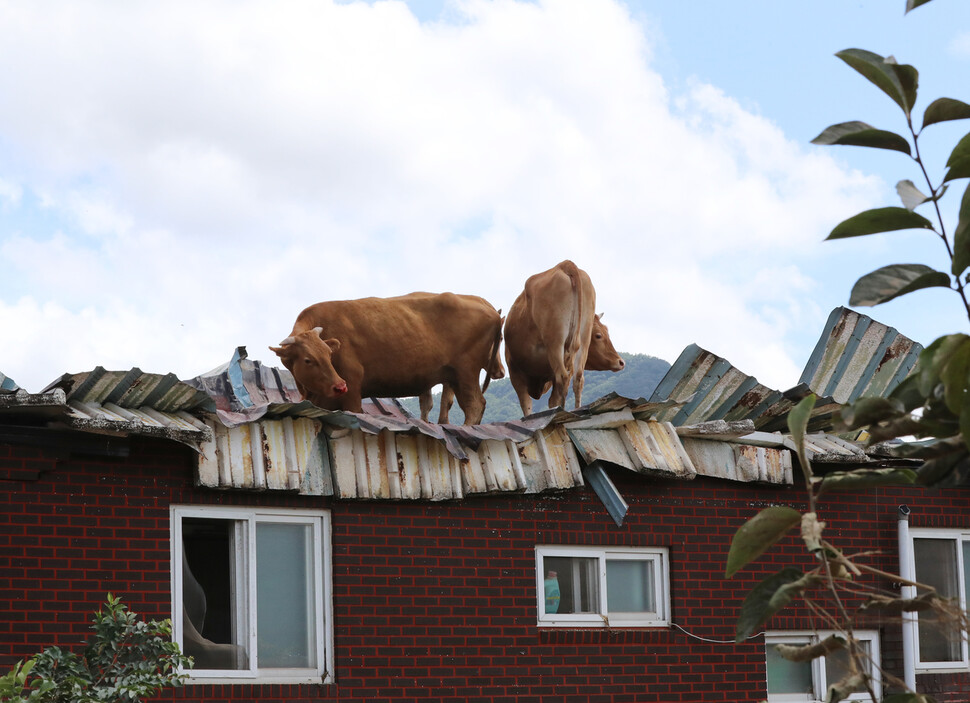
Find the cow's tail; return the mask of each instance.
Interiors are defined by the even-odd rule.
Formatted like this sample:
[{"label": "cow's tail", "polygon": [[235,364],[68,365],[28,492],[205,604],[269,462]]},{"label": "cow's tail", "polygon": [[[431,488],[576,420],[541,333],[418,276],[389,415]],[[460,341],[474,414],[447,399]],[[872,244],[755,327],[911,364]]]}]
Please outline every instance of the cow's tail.
[{"label": "cow's tail", "polygon": [[497,360],[502,339],[502,323],[505,319],[501,317],[501,310],[499,310],[500,321],[496,328],[496,332],[494,336],[490,353],[488,365],[485,370],[486,374],[482,386],[482,394],[486,391],[490,383],[491,377],[491,369],[494,367]]},{"label": "cow's tail", "polygon": [[570,281],[573,298],[572,315],[569,324],[570,326],[566,341],[567,347],[572,348],[576,345],[576,341],[581,331],[583,316],[585,312],[582,308],[584,303],[580,281],[580,273],[578,267],[570,260],[565,260],[559,264],[559,268],[567,275]]}]

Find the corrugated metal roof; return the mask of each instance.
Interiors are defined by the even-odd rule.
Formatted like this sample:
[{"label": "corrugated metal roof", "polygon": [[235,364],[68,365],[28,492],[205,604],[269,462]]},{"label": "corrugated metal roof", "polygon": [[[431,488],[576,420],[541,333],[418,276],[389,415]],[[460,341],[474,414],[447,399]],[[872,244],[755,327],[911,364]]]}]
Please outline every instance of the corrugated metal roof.
[{"label": "corrugated metal roof", "polygon": [[7,393],[12,393],[17,391],[19,387],[13,380],[2,373],[0,373],[0,395]]},{"label": "corrugated metal roof", "polygon": [[907,376],[916,364],[922,346],[900,334],[897,330],[844,307],[832,311],[821,336],[799,380],[819,396],[830,396],[839,404],[851,402],[862,396],[885,396]]},{"label": "corrugated metal roof", "polygon": [[[891,329],[843,308],[832,315],[799,386],[784,393],[769,389],[721,358],[692,344],[681,354],[648,402],[610,394],[574,411],[552,410],[515,421],[470,426],[427,423],[414,417],[395,399],[367,399],[361,413],[330,412],[303,401],[289,372],[248,360],[245,347],[238,347],[227,364],[184,383],[171,374],[147,374],[138,369],[110,372],[100,367],[83,374],[65,374],[38,395],[12,389],[0,393],[0,410],[7,416],[26,413],[46,415],[59,423],[95,432],[154,434],[189,443],[200,451],[197,482],[213,489],[284,490],[349,499],[448,500],[489,493],[557,491],[585,485],[584,471],[614,466],[640,473],[688,480],[698,475],[741,481],[792,483],[792,443],[783,432],[788,410],[814,386],[847,398],[858,392],[887,392],[907,374],[920,347]],[[806,447],[815,460],[865,465],[874,462],[858,445],[817,431],[828,427],[838,401],[823,397],[817,405]],[[614,519],[622,519],[622,497],[617,496]]]},{"label": "corrugated metal roof", "polygon": [[43,404],[64,424],[75,429],[122,434],[143,434],[163,437],[186,443],[194,447],[210,435],[209,429],[197,418],[189,413],[212,402],[206,395],[183,383],[173,374],[147,374],[136,368],[126,371],[109,371],[97,366],[93,371],[76,374],[65,374],[49,385],[39,394],[22,398],[18,402],[22,409],[31,404]]},{"label": "corrugated metal roof", "polygon": [[659,412],[657,418],[679,425],[716,420],[752,420],[760,430],[786,430],[787,414],[801,399],[814,392],[819,399],[809,424],[810,430],[833,430],[833,414],[841,405],[864,395],[887,395],[912,371],[922,347],[893,329],[846,308],[837,308],[832,312],[797,386],[783,392],[769,388],[733,366],[729,361],[695,345],[688,346],[670,368],[649,400],[656,402],[675,400],[684,404],[679,408]]}]

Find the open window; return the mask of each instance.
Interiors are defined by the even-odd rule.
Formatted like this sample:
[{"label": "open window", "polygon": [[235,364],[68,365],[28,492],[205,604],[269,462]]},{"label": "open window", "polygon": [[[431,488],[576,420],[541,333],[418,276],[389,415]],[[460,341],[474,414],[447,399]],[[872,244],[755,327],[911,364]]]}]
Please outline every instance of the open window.
[{"label": "open window", "polygon": [[[830,685],[837,683],[851,672],[850,658],[847,649],[836,650],[814,660],[802,662],[793,662],[781,657],[775,645],[783,644],[801,646],[815,643],[829,636],[831,632],[770,632],[765,635],[767,690],[769,703],[813,703],[826,700],[826,693]],[[865,630],[853,632],[862,650],[865,665],[877,698],[881,699],[880,654],[878,631]],[[863,688],[851,694],[846,700],[871,700],[867,691]]]},{"label": "open window", "polygon": [[660,627],[669,625],[667,550],[662,548],[641,549],[541,546],[536,548],[539,625],[562,626]]},{"label": "open window", "polygon": [[196,666],[188,672],[192,679],[229,679],[292,682],[327,682],[330,678],[332,657],[329,514],[322,511],[292,511],[261,509],[176,506],[172,508],[173,630],[182,652],[193,657]]}]

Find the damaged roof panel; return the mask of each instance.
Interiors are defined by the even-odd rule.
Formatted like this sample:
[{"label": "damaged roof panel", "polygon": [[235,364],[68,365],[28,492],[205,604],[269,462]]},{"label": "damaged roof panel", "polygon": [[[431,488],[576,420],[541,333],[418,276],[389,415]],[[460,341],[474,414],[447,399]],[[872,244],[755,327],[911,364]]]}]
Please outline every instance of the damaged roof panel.
[{"label": "damaged roof panel", "polygon": [[847,308],[841,307],[832,311],[821,336],[799,380],[820,396],[831,396],[838,404],[847,403],[863,396],[885,396],[907,376],[916,364],[922,346],[900,334],[897,330]]}]

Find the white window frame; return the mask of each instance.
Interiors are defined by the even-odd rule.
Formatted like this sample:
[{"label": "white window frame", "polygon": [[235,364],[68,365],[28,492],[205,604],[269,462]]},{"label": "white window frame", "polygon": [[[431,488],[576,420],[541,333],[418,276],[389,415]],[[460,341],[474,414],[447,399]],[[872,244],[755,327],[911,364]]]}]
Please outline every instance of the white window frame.
[{"label": "white window frame", "polygon": [[[536,547],[536,581],[538,612],[538,625],[544,627],[670,627],[669,587],[669,555],[667,548],[613,548],[546,545]],[[597,558],[597,569],[599,600],[597,612],[559,614],[545,612],[544,581],[546,570],[544,563],[545,557]],[[627,614],[610,616],[607,611],[607,585],[606,562],[608,560],[625,559],[654,562],[654,601],[658,611],[645,617]]]},{"label": "white window frame", "polygon": [[[233,563],[238,599],[244,601],[235,613],[237,632],[245,633],[251,668],[239,670],[211,670],[189,669],[181,672],[188,675],[187,683],[333,683],[333,629],[331,545],[330,511],[267,508],[173,505],[170,509],[171,539],[171,582],[173,639],[184,649],[182,607],[182,519],[187,518],[203,518],[235,521],[237,525]],[[258,634],[256,630],[256,526],[259,522],[277,524],[285,523],[308,525],[312,531],[313,562],[312,566],[313,594],[316,615],[314,631],[316,658],[316,666],[308,668],[259,668],[257,650]]]},{"label": "white window frame", "polygon": [[[836,682],[829,682],[826,677],[825,656],[812,660],[811,666],[814,694],[767,694],[767,703],[819,703],[824,700],[829,685]],[[835,633],[831,631],[806,631],[771,631],[765,633],[765,654],[767,659],[767,649],[781,643],[800,646],[818,642]],[[857,640],[868,642],[872,664],[872,684],[878,700],[882,700],[881,661],[880,640],[878,630],[854,630],[853,633]],[[870,701],[867,691],[850,694],[844,701]]]},{"label": "white window frame", "polygon": [[[910,547],[913,558],[913,567],[915,575],[915,539],[932,539],[955,542],[956,568],[960,608],[967,610],[967,585],[965,581],[962,543],[970,541],[970,530],[935,528],[921,528],[911,527],[909,531],[910,535]],[[970,652],[968,646],[968,633],[964,631],[961,637],[961,659],[943,662],[921,661],[918,631],[918,612],[908,624],[913,628],[913,643],[915,651],[915,668],[917,673],[945,673],[966,672],[970,666]]]}]

